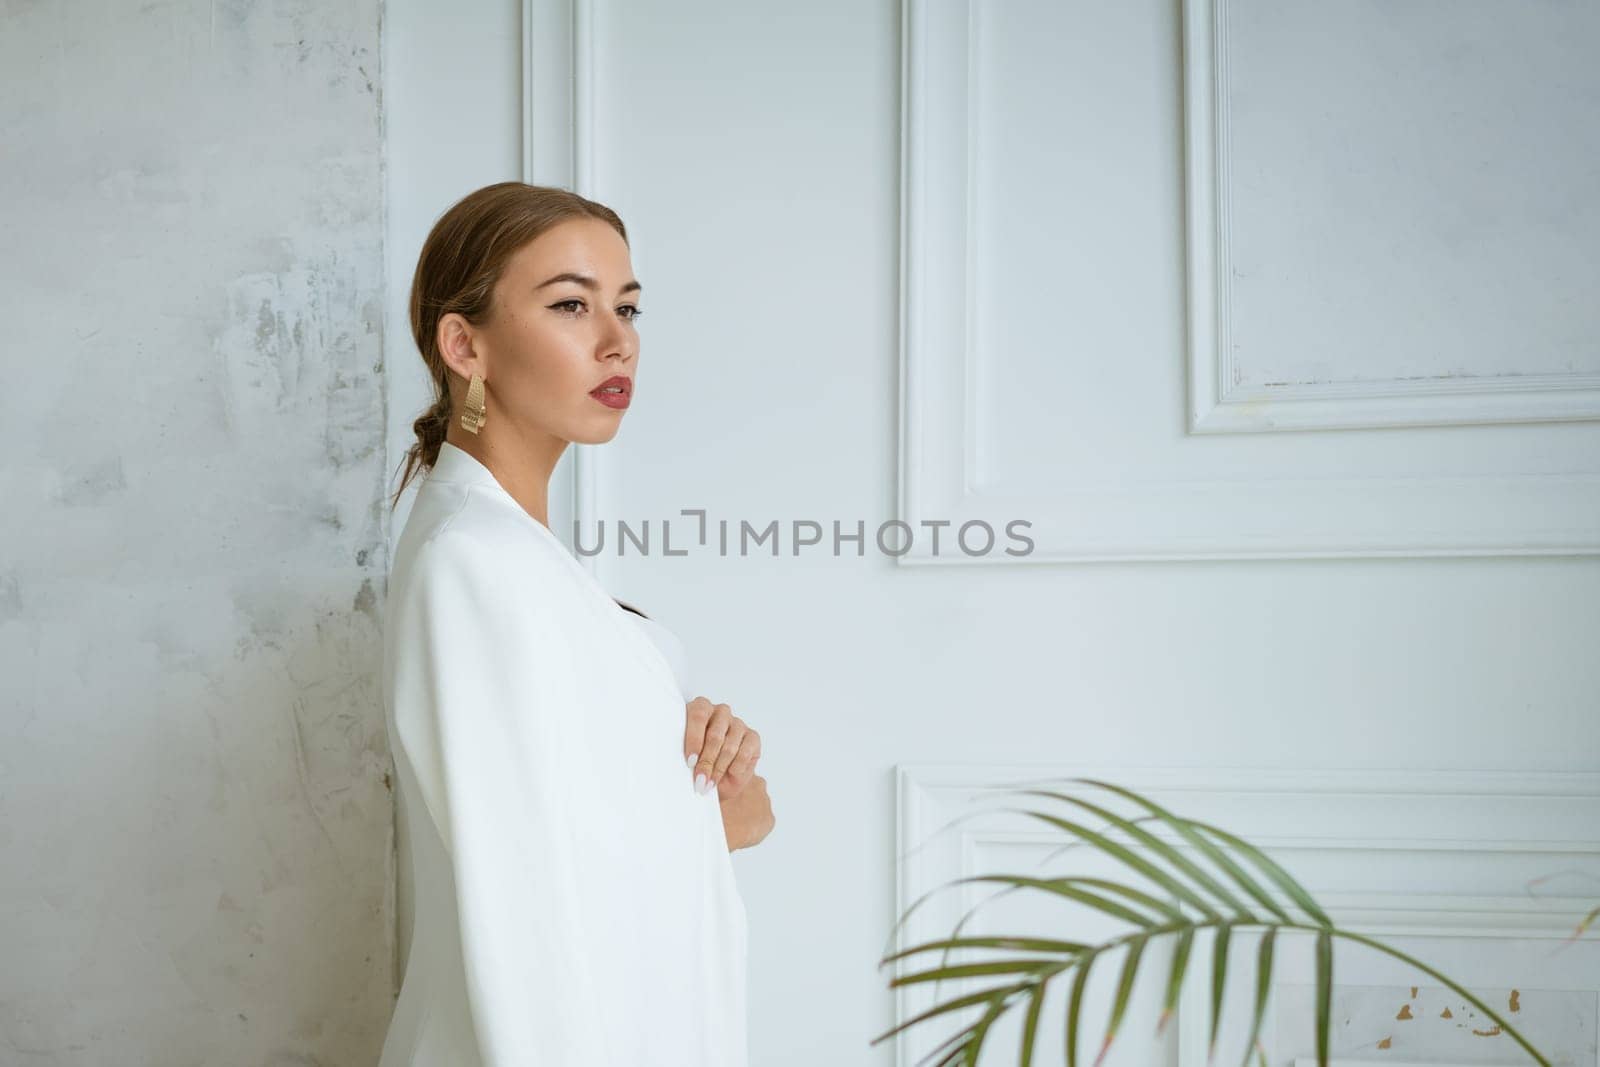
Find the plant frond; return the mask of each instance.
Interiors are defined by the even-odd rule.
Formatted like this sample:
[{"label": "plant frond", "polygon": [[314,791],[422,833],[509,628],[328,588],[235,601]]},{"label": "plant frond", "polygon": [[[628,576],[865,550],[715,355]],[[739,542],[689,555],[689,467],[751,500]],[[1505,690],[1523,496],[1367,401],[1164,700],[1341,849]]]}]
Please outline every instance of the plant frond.
[{"label": "plant frond", "polygon": [[[1213,927],[1208,1049],[1213,1058],[1219,1033],[1231,940],[1235,929],[1265,927],[1255,959],[1256,975],[1250,1027],[1241,1065],[1268,1066],[1260,1036],[1271,989],[1278,931],[1301,930],[1314,934],[1316,1049],[1320,1067],[1328,1064],[1332,1007],[1334,938],[1352,940],[1413,966],[1461,996],[1521,1046],[1540,1067],[1550,1064],[1513,1026],[1467,989],[1412,957],[1369,937],[1337,928],[1307,890],[1261,850],[1211,824],[1182,818],[1131,790],[1090,777],[1067,780],[1103,789],[1138,804],[1147,814],[1129,818],[1082,799],[1046,790],[1009,791],[1065,802],[1109,822],[1098,830],[1044,811],[1007,809],[1062,829],[1075,839],[1057,851],[1086,845],[1149,879],[1172,899],[1104,878],[1045,878],[1007,874],[956,878],[920,896],[893,926],[890,945],[913,912],[935,892],[965,883],[998,883],[1006,887],[966,912],[952,936],[885,953],[879,967],[922,953],[941,951],[940,965],[895,977],[890,988],[918,985],[943,981],[985,978],[1017,979],[933,1006],[871,1040],[874,1045],[923,1022],[973,1006],[985,1005],[980,1017],[940,1044],[930,1056],[939,1059],[935,1067],[973,1067],[992,1025],[1013,1006],[1017,993],[1027,1000],[1020,1067],[1031,1067],[1048,983],[1057,976],[1073,970],[1064,1031],[1067,1067],[1077,1067],[1082,1004],[1091,967],[1102,954],[1126,946],[1112,1007],[1094,1067],[1100,1067],[1123,1023],[1144,951],[1154,938],[1174,934],[1177,938],[1156,1033],[1160,1035],[1177,1008],[1198,930]],[[1132,924],[1136,929],[1097,944],[1026,936],[959,936],[968,921],[989,899],[1025,889],[1046,892]],[[1138,824],[1150,821],[1163,823],[1220,870],[1226,879],[1279,920],[1259,917],[1219,879]],[[1034,954],[948,963],[951,951],[981,948]],[[1600,920],[1600,906],[1580,920],[1569,944]],[[1297,921],[1269,890],[1279,890],[1310,922]],[[1155,861],[1135,851],[1139,844],[1149,849]],[[1118,831],[1130,837],[1127,844],[1111,839]],[[1201,914],[1197,917],[1183,912],[1185,902]],[[1230,917],[1212,904],[1234,911]]]},{"label": "plant frond", "polygon": [[1129,943],[1119,978],[1115,999],[1102,1045],[1094,1062],[1094,1067],[1099,1067],[1113,1041],[1126,1010],[1141,956],[1148,939],[1140,938]]},{"label": "plant frond", "polygon": [[1269,927],[1263,936],[1258,949],[1256,995],[1252,1023],[1241,1067],[1248,1067],[1251,1050],[1258,1047],[1258,1041],[1271,983],[1274,949],[1277,927]]},{"label": "plant frond", "polygon": [[1324,929],[1318,933],[1315,946],[1316,986],[1316,1042],[1319,1067],[1327,1067],[1329,1051],[1329,1035],[1331,1015],[1332,977],[1333,960],[1331,936],[1331,929]]},{"label": "plant frond", "polygon": [[1074,888],[1079,885],[1089,885],[1127,898],[1158,912],[1161,917],[1172,921],[1183,922],[1186,917],[1181,911],[1163,900],[1122,884],[1103,879],[1082,877],[1050,878],[1038,878],[1022,875],[985,875],[970,877],[974,881],[996,881],[1022,888],[1030,888],[1080,901],[1114,916],[1142,926],[1152,925],[1157,920],[1150,916],[1134,911],[1104,897]]},{"label": "plant frond", "polygon": [[[957,923],[953,933],[957,935],[980,908],[998,897],[1028,886],[1024,885],[1011,885],[1005,889],[976,904],[965,913]],[[974,947],[970,941],[964,941],[957,936],[946,941],[931,943],[943,949],[941,956],[941,967],[948,964],[950,950],[961,947]],[[971,882],[995,880],[995,876],[970,876],[952,880],[938,888],[947,888]],[[880,968],[910,953],[903,951],[883,956],[879,963]],[[1072,951],[1067,942],[1054,942],[1054,947],[1042,951]],[[936,984],[934,996],[938,997],[938,989]]]},{"label": "plant frond", "polygon": [[938,1057],[942,1057],[933,1067],[949,1067],[962,1057],[966,1043],[972,1034],[974,1027],[970,1025],[939,1044],[936,1048],[925,1054],[917,1061],[916,1067],[921,1067]]},{"label": "plant frond", "polygon": [[966,978],[1010,974],[1043,974],[1058,973],[1071,964],[1070,960],[1064,963],[1056,960],[1027,958],[1023,959],[1005,959],[937,967],[929,970],[897,976],[889,983],[892,988],[944,979],[957,980]]},{"label": "plant frond", "polygon": [[[1079,778],[1080,782],[1110,791],[1135,803],[1160,819],[1225,872],[1249,895],[1283,921],[1291,921],[1291,917],[1252,879],[1225,854],[1195,829],[1199,825],[1172,813],[1164,807],[1133,791],[1099,779]],[[1235,901],[1230,905],[1242,920],[1251,921],[1249,912]]]},{"label": "plant frond", "polygon": [[1224,990],[1232,924],[1224,921],[1217,926],[1212,952],[1212,975],[1210,1023],[1210,1030],[1208,1044],[1208,1055],[1214,1055]]},{"label": "plant frond", "polygon": [[1077,1067],[1078,1026],[1081,1013],[1081,1006],[1088,975],[1096,954],[1092,952],[1083,957],[1082,965],[1077,968],[1069,997],[1065,1033],[1067,1067]]},{"label": "plant frond", "polygon": [[1025,1018],[1019,1067],[1031,1067],[1037,1035],[1038,1024],[1045,997],[1045,986],[1048,979],[1041,981],[1032,993],[1027,1014]]},{"label": "plant frond", "polygon": [[[1106,819],[1144,845],[1193,881],[1241,918],[1249,918],[1249,910],[1210,875],[1171,846],[1127,819],[1105,808],[1071,795],[1039,790],[1023,790],[1024,794],[1048,797],[1078,806]],[[1221,919],[1222,915],[1205,900],[1181,883],[1162,881],[1163,886],[1170,892],[1189,903],[1211,919]],[[1148,818],[1159,818],[1152,814]]]},{"label": "plant frond", "polygon": [[898,1024],[890,1030],[871,1040],[870,1044],[876,1044],[916,1024],[952,1011],[956,1011],[984,1002],[997,994],[1003,996],[1024,988],[1030,983],[1023,982],[1012,985],[997,987],[960,997],[938,1005],[910,1019]]},{"label": "plant frond", "polygon": [[[889,948],[897,940],[900,930],[918,908],[936,893],[967,881],[970,879],[955,879],[924,893],[906,909],[893,925],[884,946],[884,956],[880,961],[880,969],[897,956],[887,955]],[[913,854],[953,826],[968,819],[985,815],[991,812],[981,810],[968,812],[948,821],[925,841],[902,854],[902,858]],[[1012,885],[998,892],[972,906],[957,923],[953,933],[959,934],[966,924],[983,906],[1022,887]],[[1052,851],[1051,856],[1082,845],[1083,841],[1071,841]],[[1153,816],[1142,816],[1131,821],[1136,823],[1155,818]],[[948,950],[941,961],[948,962]],[[981,799],[975,795],[968,801]],[[1103,828],[1102,832],[1115,828]]]},{"label": "plant frond", "polygon": [[[1243,840],[1212,825],[1200,822],[1193,822],[1194,827],[1214,836],[1250,860],[1284,891],[1301,909],[1319,925],[1330,928],[1334,924],[1307,891],[1280,866],[1258,849]],[[1290,917],[1283,915],[1286,922]]]},{"label": "plant frond", "polygon": [[[1049,852],[1039,861],[1039,865],[1043,865],[1056,859],[1059,855],[1076,848],[1086,847],[1086,843],[1080,840],[1070,840],[1065,843],[1056,847]],[[1137,824],[1152,821],[1157,821],[1154,815],[1143,815],[1126,820],[1131,824]],[[1101,827],[1099,832],[1108,835],[1118,827],[1112,826]]]},{"label": "plant frond", "polygon": [[1176,1009],[1182,983],[1194,940],[1195,928],[1190,927],[1180,930],[1171,965],[1162,1013],[1155,1033],[1159,1036]]},{"label": "plant frond", "polygon": [[1003,936],[974,937],[941,939],[923,943],[903,949],[884,958],[883,963],[892,962],[918,953],[938,949],[997,948],[1056,953],[1066,955],[1073,955],[1089,947],[1086,943],[1062,941],[1038,938]]},{"label": "plant frond", "polygon": [[[1038,811],[1010,809],[1045,822],[1079,837],[1108,855],[1160,885],[1175,896],[1187,901],[1213,919],[1222,917],[1190,889],[1167,872],[1121,843],[1113,841],[1108,837],[1071,820]],[[1176,854],[1170,847],[1158,841],[1155,847],[1169,857]],[[1245,919],[1254,918],[1245,913]]]},{"label": "plant frond", "polygon": [[1003,1000],[996,1000],[975,1027],[964,1049],[963,1062],[965,1067],[975,1067],[978,1055],[989,1028],[1003,1009]]}]

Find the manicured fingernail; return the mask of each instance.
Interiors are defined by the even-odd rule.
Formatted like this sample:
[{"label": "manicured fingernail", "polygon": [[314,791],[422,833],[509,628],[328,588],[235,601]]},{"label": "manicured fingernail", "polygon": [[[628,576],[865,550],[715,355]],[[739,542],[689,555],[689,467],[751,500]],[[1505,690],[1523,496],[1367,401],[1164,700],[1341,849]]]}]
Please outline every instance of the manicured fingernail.
[{"label": "manicured fingernail", "polygon": [[686,766],[692,770],[699,758],[699,753],[694,753],[696,754],[689,755],[686,760]]},{"label": "manicured fingernail", "polygon": [[701,795],[705,794],[711,781],[703,774],[696,774],[695,784],[696,792]]}]

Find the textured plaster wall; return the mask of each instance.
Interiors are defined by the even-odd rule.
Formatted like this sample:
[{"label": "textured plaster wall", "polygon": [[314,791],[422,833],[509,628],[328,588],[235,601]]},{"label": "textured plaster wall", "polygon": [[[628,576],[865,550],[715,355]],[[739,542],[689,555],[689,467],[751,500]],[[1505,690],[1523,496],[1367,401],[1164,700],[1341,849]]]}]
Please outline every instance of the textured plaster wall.
[{"label": "textured plaster wall", "polygon": [[380,76],[381,1],[127,4],[0,1],[0,308],[4,308],[0,541],[0,1064],[351,1065],[375,1063],[394,990],[392,803],[379,677],[386,535],[382,341],[383,225]]}]

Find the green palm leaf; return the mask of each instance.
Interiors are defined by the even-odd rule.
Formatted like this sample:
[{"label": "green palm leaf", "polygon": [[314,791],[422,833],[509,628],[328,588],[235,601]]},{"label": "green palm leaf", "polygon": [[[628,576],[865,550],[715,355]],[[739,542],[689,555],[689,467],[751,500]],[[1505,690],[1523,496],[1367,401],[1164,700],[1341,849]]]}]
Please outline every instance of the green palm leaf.
[{"label": "green palm leaf", "polygon": [[889,984],[893,988],[929,981],[1011,974],[1036,974],[1060,972],[1066,966],[1049,960],[1030,959],[993,960],[976,963],[944,966],[931,970],[895,976]]},{"label": "green palm leaf", "polygon": [[1325,1065],[1328,1061],[1332,982],[1332,942],[1330,929],[1318,933],[1316,941],[1316,1040],[1319,1065]]},{"label": "green palm leaf", "polygon": [[[1127,789],[1083,777],[1071,780],[1108,790],[1138,805],[1149,814],[1133,820],[1077,798],[1042,790],[1019,791],[1077,805],[1110,823],[1099,831],[1043,811],[1016,812],[1051,824],[1074,838],[1064,848],[1088,846],[1167,891],[1171,901],[1106,878],[1045,878],[1007,874],[971,876],[945,883],[940,889],[971,882],[1000,883],[1006,892],[1033,891],[1076,902],[1135,928],[1097,944],[1027,936],[948,937],[925,942],[884,955],[880,966],[926,952],[941,951],[940,966],[895,976],[891,988],[950,980],[987,978],[1018,979],[935,1005],[874,1039],[873,1045],[922,1022],[977,1005],[986,1006],[980,1017],[935,1049],[939,1067],[973,1066],[992,1025],[1018,1002],[1027,1000],[1020,1067],[1031,1067],[1044,997],[1051,979],[1072,969],[1064,1034],[1067,1067],[1076,1067],[1082,1003],[1091,967],[1100,954],[1120,948],[1126,950],[1096,1067],[1103,1061],[1125,1017],[1145,949],[1158,937],[1176,939],[1157,1034],[1175,1011],[1198,930],[1214,929],[1211,971],[1209,1045],[1213,1054],[1219,1031],[1231,937],[1234,929],[1261,928],[1251,1024],[1242,1063],[1267,1064],[1260,1033],[1270,992],[1278,931],[1299,930],[1315,935],[1317,1053],[1319,1065],[1328,1063],[1334,938],[1355,941],[1416,968],[1462,996],[1544,1067],[1550,1062],[1496,1012],[1457,983],[1411,957],[1369,937],[1338,929],[1301,884],[1260,850],[1213,825],[1184,819]],[[1271,913],[1271,919],[1259,919],[1219,881],[1137,823],[1158,820],[1216,865],[1245,895]],[[1033,954],[948,963],[951,951],[997,949]],[[1309,922],[1296,921],[1269,893],[1270,884],[1306,915]],[[1600,916],[1598,907],[1578,925],[1577,937]],[[920,897],[894,927],[898,928],[935,890]],[[1110,839],[1116,830],[1132,838],[1128,845]],[[976,906],[959,920],[956,935],[977,910]],[[1186,902],[1201,914],[1192,916],[1182,910]],[[1266,884],[1258,882],[1245,868],[1265,876]],[[1231,917],[1218,911],[1213,902],[1233,911]]]},{"label": "green palm leaf", "polygon": [[996,989],[986,990],[960,997],[940,1004],[900,1024],[873,1040],[873,1044],[892,1036],[916,1024],[949,1012],[956,1011],[987,1001],[998,992],[1004,994],[1024,988],[1028,984],[1025,982]]},{"label": "green palm leaf", "polygon": [[1241,1067],[1248,1067],[1250,1051],[1256,1048],[1270,988],[1274,949],[1277,927],[1270,927],[1262,938],[1258,949],[1256,997],[1252,1023]]},{"label": "green palm leaf", "polygon": [[[1062,854],[1077,848],[1087,847],[1087,843],[1080,840],[1070,840],[1056,847],[1040,861],[1041,865],[1052,862]],[[1122,820],[1131,825],[1136,825],[1147,822],[1158,821],[1154,815],[1145,815]],[[1100,833],[1107,834],[1119,828],[1115,825],[1110,825],[1101,828]]]},{"label": "green palm leaf", "polygon": [[1233,924],[1226,922],[1217,925],[1212,954],[1212,974],[1210,1024],[1208,1047],[1208,1054],[1214,1054],[1219,1025],[1226,973],[1226,968]]},{"label": "green palm leaf", "polygon": [[[1160,885],[1174,895],[1190,903],[1211,918],[1221,917],[1192,891],[1159,867],[1135,853],[1129,848],[1079,824],[1056,816],[1029,810],[1017,812],[1048,823],[1075,835]],[[1155,840],[1154,847],[1164,859],[1177,854],[1167,844]]]},{"label": "green palm leaf", "polygon": [[[972,879],[956,879],[933,888],[919,896],[894,923],[887,940],[886,946],[894,943],[901,928],[918,908],[936,893]],[[964,821],[989,814],[984,811],[971,811],[946,822],[941,828],[930,835],[927,841],[921,842],[902,854],[902,858],[914,854],[953,826]],[[1058,847],[1047,856],[1047,860],[1076,847],[1082,847],[1087,843],[1080,840],[1071,840]],[[987,901],[981,901],[965,913],[955,927],[956,935]],[[996,898],[1027,887],[1020,885],[1012,885],[996,894]],[[896,957],[886,955],[880,962],[880,968]],[[1130,821],[1134,823],[1145,821],[1155,816],[1144,816]],[[942,955],[942,962],[948,959],[948,950]],[[1107,827],[1102,832],[1115,828]]]},{"label": "green palm leaf", "polygon": [[[1138,804],[1164,822],[1235,880],[1237,884],[1264,907],[1286,922],[1291,918],[1277,904],[1224,853],[1195,830],[1195,824],[1174,815],[1163,807],[1128,789],[1096,779],[1083,778],[1077,780],[1112,792]],[[1237,905],[1234,910],[1243,918],[1249,919],[1249,913]]]},{"label": "green palm leaf", "polygon": [[1170,905],[1130,887],[1101,879],[1085,878],[1043,879],[1019,875],[986,875],[971,877],[962,881],[992,881],[1033,888],[1085,904],[1112,916],[1140,926],[1155,925],[1155,919],[1107,897],[1075,887],[1084,884],[1102,887],[1169,915],[1173,910]]},{"label": "green palm leaf", "polygon": [[[1248,909],[1205,871],[1134,822],[1080,798],[1048,791],[1032,790],[1020,790],[1025,795],[1037,795],[1052,798],[1081,807],[1106,819],[1144,845],[1161,858],[1188,876],[1234,912],[1239,918],[1251,918]],[[1221,915],[1180,883],[1162,881],[1164,888],[1194,906],[1209,918],[1220,919]],[[1275,907],[1270,900],[1263,898],[1268,907]],[[1156,814],[1147,818],[1160,818]]]},{"label": "green palm leaf", "polygon": [[[1305,889],[1275,862],[1250,844],[1209,824],[1194,822],[1192,826],[1214,836],[1239,852],[1254,863],[1286,893],[1294,900],[1296,904],[1320,926],[1333,926],[1332,922]],[[1287,921],[1288,916],[1279,914]]]},{"label": "green palm leaf", "polygon": [[1137,972],[1139,960],[1148,939],[1141,937],[1129,942],[1126,956],[1120,973],[1115,1000],[1101,1048],[1095,1060],[1094,1067],[1099,1067],[1112,1043],[1125,1012]]},{"label": "green palm leaf", "polygon": [[1088,975],[1096,954],[1092,951],[1083,957],[1081,965],[1077,968],[1069,998],[1066,1026],[1066,1049],[1067,1067],[1077,1067],[1078,1026],[1081,1013],[1081,1006]]},{"label": "green palm leaf", "polygon": [[937,1060],[937,1067],[949,1067],[965,1054],[965,1050],[970,1040],[974,1028],[970,1026],[958,1032],[930,1052],[925,1054],[918,1062],[919,1066],[939,1057],[944,1057]]},{"label": "green palm leaf", "polygon": [[962,1062],[965,1067],[975,1067],[983,1039],[991,1025],[1003,1009],[1004,1002],[1003,998],[997,998],[979,1022],[973,1029],[972,1033],[963,1049]]},{"label": "green palm leaf", "polygon": [[1157,1036],[1161,1034],[1176,1008],[1183,978],[1192,947],[1195,931],[1193,927],[1188,927],[1179,931],[1177,944],[1174,951],[1162,1013],[1157,1028]]},{"label": "green palm leaf", "polygon": [[1025,1018],[1020,1062],[1019,1067],[1030,1067],[1033,1059],[1039,1019],[1045,999],[1045,985],[1048,979],[1044,979],[1039,982],[1032,992],[1027,1014]]},{"label": "green palm leaf", "polygon": [[935,1061],[934,1067],[952,1067],[963,1062],[970,1056],[975,1056],[981,1048],[982,1037],[987,1031],[986,1021],[992,1021],[999,1001],[992,1000],[989,1009],[981,1019],[961,1030],[932,1051],[926,1054],[918,1061],[919,1065]]},{"label": "green palm leaf", "polygon": [[882,962],[887,963],[921,952],[937,949],[968,948],[999,948],[1075,954],[1090,947],[1085,943],[1026,937],[988,936],[941,939],[916,945],[885,956]]}]

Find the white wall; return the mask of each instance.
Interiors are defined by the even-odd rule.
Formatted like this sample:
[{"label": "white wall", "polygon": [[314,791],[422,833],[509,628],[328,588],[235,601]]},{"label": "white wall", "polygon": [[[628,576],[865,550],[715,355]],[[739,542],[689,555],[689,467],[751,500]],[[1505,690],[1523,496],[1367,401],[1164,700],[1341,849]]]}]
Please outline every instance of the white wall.
[{"label": "white wall", "polygon": [[384,511],[380,4],[339,4],[3,4],[0,16],[0,281],[8,387],[0,395],[8,451],[0,472],[0,968],[0,1062],[73,1065],[370,1064],[392,1007],[392,806],[377,672],[386,542]]},{"label": "white wall", "polygon": [[[646,314],[637,399],[617,440],[592,454],[602,517],[674,521],[674,545],[687,544],[684,507],[754,525],[1002,514],[1030,517],[1053,562],[948,566],[825,554],[604,558],[597,567],[614,593],[658,616],[685,638],[698,686],[761,729],[779,827],[764,845],[735,857],[750,912],[753,1063],[889,1063],[892,1050],[867,1044],[896,1020],[878,957],[896,913],[896,768],[930,761],[957,768],[963,790],[1027,768],[1173,768],[1238,784],[1254,772],[1316,775],[1329,818],[1383,771],[1600,772],[1600,501],[1592,335],[1579,302],[1590,269],[1560,258],[1561,233],[1593,234],[1592,199],[1555,195],[1516,218],[1463,213],[1445,234],[1569,264],[1549,280],[1575,318],[1540,321],[1538,349],[1479,342],[1456,364],[1421,317],[1406,319],[1394,350],[1337,348],[1347,317],[1276,321],[1265,288],[1234,304],[1242,356],[1206,347],[1217,262],[1315,287],[1331,252],[1360,263],[1363,218],[1330,219],[1323,181],[1374,180],[1380,204],[1497,193],[1494,175],[1467,185],[1356,142],[1347,172],[1328,171],[1328,142],[1290,143],[1264,125],[1236,167],[1235,228],[1209,232],[1198,123],[1204,48],[1176,5],[982,4],[971,22],[946,1],[910,4],[913,28],[945,15],[944,35],[905,54],[899,4],[580,3],[571,96],[564,5],[532,2],[534,63],[521,72],[507,62],[522,16],[502,0],[440,25],[417,2],[391,6],[391,41],[432,42],[396,60],[390,161],[412,186],[392,200],[390,276],[403,277],[433,216],[471,187],[520,175],[577,187],[617,209],[629,225]],[[1326,35],[1359,40],[1362,22],[1321,27],[1309,5],[1263,20],[1270,6],[1236,3],[1235,74],[1262,78],[1295,55]],[[1466,290],[1440,230],[1405,230],[1385,214],[1375,239],[1404,235],[1412,300],[1488,299],[1502,264],[1468,257]],[[1507,80],[1562,59],[1557,38],[1596,42],[1595,24],[1562,5],[1495,69]],[[902,141],[902,105],[971,138],[951,167]],[[1295,243],[1259,197],[1310,190],[1323,243]],[[1248,395],[1193,374],[1227,364],[1249,388],[1307,368],[1299,344],[1318,346],[1306,392]],[[1451,14],[1438,5],[1404,25],[1364,28],[1424,50]],[[403,448],[424,392],[394,374],[390,443]],[[1443,73],[1468,78],[1494,27],[1465,23]],[[1358,99],[1337,136],[1392,143],[1384,111]],[[1593,159],[1588,141],[1553,150],[1541,164],[1559,188]],[[1286,100],[1268,80],[1249,82],[1252,109]],[[1368,332],[1407,312],[1392,300],[1363,314]],[[390,329],[391,363],[420,362],[399,329]],[[1476,136],[1512,137],[1508,117],[1476,119]],[[1499,323],[1529,310],[1504,301],[1473,313]],[[1506,380],[1535,369],[1544,393],[1525,396]],[[1549,102],[1554,125],[1577,130],[1583,114]],[[530,81],[525,137],[507,132]],[[1395,383],[1431,373],[1446,379],[1432,392]],[[1593,793],[1593,774],[1562,780],[1578,796]],[[926,242],[972,239],[950,258]],[[1542,231],[1528,219],[1562,210],[1560,225]],[[950,199],[965,164],[974,186]],[[931,275],[955,287],[916,290]]]}]

